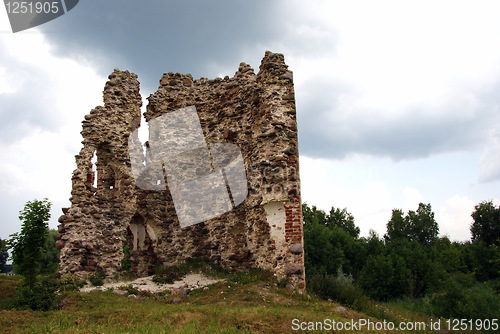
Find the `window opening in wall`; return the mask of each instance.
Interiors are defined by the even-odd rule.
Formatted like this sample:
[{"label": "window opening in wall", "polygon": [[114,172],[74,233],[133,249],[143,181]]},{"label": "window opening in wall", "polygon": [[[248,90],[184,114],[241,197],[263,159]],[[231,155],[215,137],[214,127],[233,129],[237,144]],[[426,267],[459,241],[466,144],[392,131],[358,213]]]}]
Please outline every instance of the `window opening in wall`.
[{"label": "window opening in wall", "polygon": [[93,187],[96,188],[97,188],[98,175],[97,174],[97,156],[96,151],[94,151],[93,156],[91,160],[93,177]]}]

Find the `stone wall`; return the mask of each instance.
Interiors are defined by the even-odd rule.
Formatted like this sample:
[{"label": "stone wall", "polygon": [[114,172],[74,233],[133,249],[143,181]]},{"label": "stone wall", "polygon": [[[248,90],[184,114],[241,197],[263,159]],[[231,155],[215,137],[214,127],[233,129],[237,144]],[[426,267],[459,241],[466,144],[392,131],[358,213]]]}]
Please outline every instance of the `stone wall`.
[{"label": "stone wall", "polygon": [[[70,273],[83,278],[97,270],[103,270],[110,276],[121,270],[124,243],[128,243],[131,255],[132,272],[138,275],[152,274],[156,265],[169,265],[193,257],[205,258],[233,270],[255,267],[271,270],[279,278],[290,278],[290,287],[303,291],[305,286],[297,130],[292,72],[287,69],[283,55],[266,52],[257,75],[248,64],[242,63],[233,77],[193,80],[190,74],[168,73],[162,76],[158,90],[149,97],[145,119],[150,124],[149,139],[144,146],[144,153],[130,141],[140,124],[141,98],[136,74],[114,70],[104,88],[104,106],[93,109],[83,122],[83,148],[76,157],[77,169],[73,172],[71,207],[63,210],[60,222],[57,246],[61,251],[60,260],[62,274]],[[143,189],[131,169],[139,163],[151,164],[148,147],[161,139],[153,120],[174,111],[195,106],[206,143],[232,143],[241,150],[247,182],[248,195],[243,202],[224,214],[191,226],[181,227],[167,179],[158,180],[159,189]]]}]

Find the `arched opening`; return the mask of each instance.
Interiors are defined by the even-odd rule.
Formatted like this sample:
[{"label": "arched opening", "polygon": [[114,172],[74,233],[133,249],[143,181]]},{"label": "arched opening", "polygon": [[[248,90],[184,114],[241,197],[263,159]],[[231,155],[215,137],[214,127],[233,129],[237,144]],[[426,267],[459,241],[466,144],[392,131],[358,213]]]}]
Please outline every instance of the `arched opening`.
[{"label": "arched opening", "polygon": [[157,241],[157,237],[152,227],[146,223],[144,218],[141,214],[137,213],[132,218],[129,226],[127,229],[128,248],[130,256],[130,264],[131,268],[130,271],[137,276],[153,275],[157,262],[157,258],[154,251],[154,247]]}]

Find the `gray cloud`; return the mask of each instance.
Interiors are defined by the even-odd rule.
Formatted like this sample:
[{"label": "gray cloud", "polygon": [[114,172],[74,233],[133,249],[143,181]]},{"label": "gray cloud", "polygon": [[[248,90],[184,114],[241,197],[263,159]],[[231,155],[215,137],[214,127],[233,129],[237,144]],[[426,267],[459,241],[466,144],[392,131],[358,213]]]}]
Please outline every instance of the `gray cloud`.
[{"label": "gray cloud", "polygon": [[[162,72],[192,73],[193,77],[214,77],[222,67],[231,74],[236,71],[240,62],[250,63],[257,70],[266,49],[277,52],[317,55],[335,49],[336,37],[333,32],[290,6],[288,1],[241,0],[183,1],[140,1],[132,0],[110,1],[84,0],[68,14],[40,27],[58,55],[89,62],[103,75],[107,75],[116,67],[138,73],[143,89],[149,91],[156,90]],[[297,27],[306,27],[325,32],[321,36],[313,37],[307,34],[293,31]]]},{"label": "gray cloud", "polygon": [[[257,68],[266,48],[299,58],[333,57],[339,39],[334,29],[324,26],[308,13],[298,11],[286,1],[194,1],[105,1],[89,0],[81,3],[69,13],[40,27],[57,55],[89,62],[103,75],[107,75],[115,67],[132,71],[139,75],[143,92],[155,91],[162,73],[168,71],[190,73],[195,77],[205,76],[212,77],[222,72],[235,72],[240,61],[245,61]],[[355,88],[334,78],[315,78],[301,85],[302,92],[297,92],[298,102],[299,136],[302,153],[313,157],[340,159],[351,153],[356,153],[390,157],[395,160],[423,157],[440,152],[475,149],[483,143],[492,119],[499,120],[492,108],[499,100],[490,92],[473,92],[481,102],[481,108],[471,117],[461,116],[460,105],[452,100],[430,114],[428,105],[415,105],[399,111],[395,117],[385,117],[383,112],[369,110],[345,111],[339,102],[343,96],[356,94]],[[311,30],[319,34],[308,34]],[[20,119],[11,121],[17,124]]]},{"label": "gray cloud", "polygon": [[482,149],[488,138],[488,134],[500,124],[500,115],[497,111],[500,104],[500,98],[490,93],[496,89],[496,84],[481,91],[472,93],[480,104],[473,111],[463,112],[472,107],[460,104],[458,95],[455,100],[451,99],[437,109],[429,105],[411,106],[398,111],[397,115],[385,116],[384,110],[343,110],[339,101],[346,95],[355,94],[353,88],[345,84],[333,81],[314,79],[314,82],[304,84],[302,88],[308,91],[303,96],[310,96],[299,103],[300,108],[307,110],[298,114],[301,152],[312,157],[342,159],[348,155],[354,153],[385,157],[397,160],[420,158],[444,152]]},{"label": "gray cloud", "polygon": [[[253,49],[256,44],[279,38],[284,33],[280,27],[280,18],[276,2],[260,1],[192,1],[146,1],[140,2],[135,0],[111,1],[83,1],[68,14],[41,27],[58,54],[74,58],[82,57],[91,61],[104,76],[117,66],[138,73],[143,86],[149,89],[156,88],[162,73],[171,71],[189,73],[196,77],[217,75],[214,73],[207,73],[208,64],[231,64],[235,71],[240,61],[247,59],[251,61],[263,57],[264,50]],[[251,54],[241,54],[245,50]]]},{"label": "gray cloud", "polygon": [[52,92],[50,88],[51,82],[43,71],[33,66],[22,63],[0,52],[0,64],[9,64],[9,72],[21,82],[21,88],[13,93],[8,93],[0,94],[0,142],[5,143],[10,143],[20,139],[36,129],[43,129],[47,131],[54,131],[62,124],[58,119],[51,100]]}]

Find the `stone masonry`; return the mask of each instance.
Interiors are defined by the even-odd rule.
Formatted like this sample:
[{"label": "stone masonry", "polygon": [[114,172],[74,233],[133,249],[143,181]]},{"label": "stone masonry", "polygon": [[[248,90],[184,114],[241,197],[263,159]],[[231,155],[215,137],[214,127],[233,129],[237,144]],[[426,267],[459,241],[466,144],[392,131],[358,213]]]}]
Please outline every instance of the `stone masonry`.
[{"label": "stone masonry", "polygon": [[[133,273],[139,276],[151,275],[157,265],[171,265],[189,258],[204,258],[232,270],[256,267],[272,271],[278,279],[289,277],[289,287],[303,292],[305,285],[302,220],[300,190],[297,127],[292,73],[285,64],[283,55],[266,52],[257,75],[249,65],[241,63],[234,77],[194,80],[190,74],[168,73],[162,76],[158,90],[148,98],[149,103],[144,116],[147,122],[173,111],[195,105],[207,143],[232,143],[241,149],[247,181],[248,195],[243,202],[224,214],[195,225],[181,227],[168,185],[165,190],[146,190],[137,186],[131,167],[129,137],[140,125],[140,108],[142,104],[137,76],[127,71],[116,70],[110,75],[103,92],[104,106],[93,109],[83,122],[83,147],[76,157],[77,167],[72,177],[71,207],[62,209],[57,245],[60,250],[60,274],[73,274],[78,277],[86,278],[99,269],[112,276],[120,271],[124,256],[123,247],[128,244]],[[147,150],[149,143],[159,136],[150,127],[149,141],[145,143],[144,165],[148,163]]]}]

